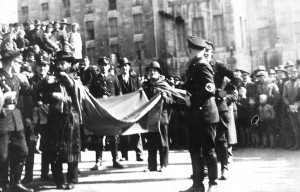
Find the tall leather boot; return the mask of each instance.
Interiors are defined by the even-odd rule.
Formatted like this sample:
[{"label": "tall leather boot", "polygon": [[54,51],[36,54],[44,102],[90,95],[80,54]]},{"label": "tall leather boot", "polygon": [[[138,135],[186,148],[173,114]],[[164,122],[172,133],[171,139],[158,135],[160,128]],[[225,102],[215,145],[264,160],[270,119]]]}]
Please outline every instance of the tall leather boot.
[{"label": "tall leather boot", "polygon": [[[217,184],[216,181],[218,178],[218,172],[217,161],[217,157],[215,151],[215,149],[210,149],[207,155],[206,156],[208,172],[209,181],[209,185],[215,185]],[[226,153],[227,155],[227,150]]]},{"label": "tall leather boot", "polygon": [[115,168],[122,169],[125,167],[119,163],[118,160],[118,149],[117,136],[111,136],[115,138],[111,138],[110,144],[111,146],[111,152],[113,159],[113,167]]},{"label": "tall leather boot", "polygon": [[221,167],[221,178],[219,179],[223,180],[227,180],[228,178],[228,149],[227,142],[223,143],[218,146],[218,153],[220,161]]},{"label": "tall leather boot", "polygon": [[299,137],[297,134],[295,137],[295,145],[291,148],[289,149],[292,150],[298,150],[300,148]]},{"label": "tall leather boot", "polygon": [[19,162],[11,162],[11,173],[10,178],[11,178],[10,182],[9,191],[14,192],[32,192],[35,190],[27,188],[21,184],[21,177],[24,164],[25,163]]},{"label": "tall leather boot", "polygon": [[30,147],[29,152],[26,158],[25,165],[25,176],[22,181],[22,183],[28,183],[32,182],[33,178],[33,174],[34,162],[34,149],[31,149]]},{"label": "tall leather boot", "polygon": [[191,154],[190,153],[191,157],[193,172],[193,186],[196,188],[202,187],[203,186],[204,174],[203,158],[201,158],[201,155],[197,154]]}]

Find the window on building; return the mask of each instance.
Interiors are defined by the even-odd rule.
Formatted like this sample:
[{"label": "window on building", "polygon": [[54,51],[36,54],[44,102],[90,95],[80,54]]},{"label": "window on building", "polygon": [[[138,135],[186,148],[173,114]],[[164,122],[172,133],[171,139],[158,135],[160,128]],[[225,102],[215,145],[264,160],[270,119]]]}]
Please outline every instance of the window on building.
[{"label": "window on building", "polygon": [[133,20],[134,30],[134,34],[138,34],[142,33],[143,29],[142,14],[136,14],[134,15],[133,16]]},{"label": "window on building", "polygon": [[117,8],[117,0],[108,0],[109,6],[109,10],[116,10]]},{"label": "window on building", "polygon": [[200,18],[195,18],[194,17],[192,26],[193,30],[193,35],[201,37],[205,39],[206,38],[205,33],[204,21],[203,17],[198,17]]},{"label": "window on building", "polygon": [[90,14],[94,13],[94,11],[93,0],[86,0],[85,3],[85,14]]},{"label": "window on building", "polygon": [[65,17],[70,17],[71,16],[70,11],[70,0],[62,0],[63,9],[62,10],[62,16]]},{"label": "window on building", "polygon": [[177,47],[178,51],[183,51],[185,47],[185,29],[184,25],[185,27],[184,23],[179,23],[181,24],[176,24],[176,31],[177,43]]},{"label": "window on building", "polygon": [[214,15],[213,18],[213,39],[216,47],[220,47],[224,46],[224,24],[223,15]]},{"label": "window on building", "polygon": [[117,18],[109,18],[109,29],[110,37],[116,37],[118,36],[118,32],[117,28],[118,28],[117,22]]},{"label": "window on building", "polygon": [[120,57],[119,49],[119,45],[115,44],[117,45],[110,45],[110,53],[112,56],[113,59],[115,56],[116,61],[112,61],[115,62],[119,61]]},{"label": "window on building", "polygon": [[139,60],[142,60],[142,42],[135,42],[135,48],[137,56],[138,61]]},{"label": "window on building", "polygon": [[142,4],[142,0],[133,0],[133,6],[141,6]]},{"label": "window on building", "polygon": [[94,40],[94,23],[93,21],[90,21],[86,22],[86,40]]},{"label": "window on building", "polygon": [[28,20],[28,6],[25,6],[21,7],[22,18],[25,20]]},{"label": "window on building", "polygon": [[271,42],[270,37],[271,39],[270,32],[270,28],[266,27],[267,28],[262,28],[258,29],[259,46],[261,50],[265,50],[271,47]]},{"label": "window on building", "polygon": [[41,4],[42,16],[42,20],[49,20],[49,6],[48,1],[47,3],[43,3]]},{"label": "window on building", "polygon": [[87,48],[87,55],[90,60],[90,63],[96,63],[94,62],[95,54],[95,48],[94,47],[91,47]]}]

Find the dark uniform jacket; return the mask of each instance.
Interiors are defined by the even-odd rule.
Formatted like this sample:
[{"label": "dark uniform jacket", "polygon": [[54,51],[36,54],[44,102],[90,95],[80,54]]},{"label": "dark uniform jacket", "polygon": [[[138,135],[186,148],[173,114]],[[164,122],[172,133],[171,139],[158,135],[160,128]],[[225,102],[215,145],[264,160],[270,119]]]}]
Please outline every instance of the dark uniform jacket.
[{"label": "dark uniform jacket", "polygon": [[96,98],[102,98],[104,95],[109,96],[121,95],[122,93],[121,89],[120,88],[120,84],[118,79],[117,76],[113,75],[110,75],[106,77],[101,74],[101,73],[96,76],[96,77],[92,79],[90,87],[90,93]]},{"label": "dark uniform jacket", "polygon": [[191,99],[191,110],[200,112],[198,120],[205,123],[217,123],[219,120],[218,110],[214,98],[215,92],[214,73],[212,68],[210,64],[204,59],[195,57],[191,61],[189,66],[187,70],[187,78],[186,87],[187,91],[191,94],[190,101]]},{"label": "dark uniform jacket", "polygon": [[[6,101],[4,103],[3,108],[0,112],[0,132],[5,131],[19,131],[24,129],[23,124],[22,117],[19,109],[17,108],[16,108],[12,110],[7,110],[6,107],[11,104],[16,106],[18,100],[20,89],[21,84],[19,79],[17,75],[13,73],[12,79],[9,75],[5,70],[1,69],[0,70],[0,78],[1,76],[0,82],[0,86],[2,90],[3,94],[4,93],[8,91],[16,91],[17,93],[16,99],[10,102]],[[25,91],[26,87],[24,87]]]}]

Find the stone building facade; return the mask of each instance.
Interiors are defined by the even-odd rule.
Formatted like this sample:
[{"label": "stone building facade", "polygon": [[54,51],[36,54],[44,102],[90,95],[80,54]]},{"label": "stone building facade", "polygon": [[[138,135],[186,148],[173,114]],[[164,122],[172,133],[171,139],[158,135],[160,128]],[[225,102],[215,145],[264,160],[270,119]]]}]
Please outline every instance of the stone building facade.
[{"label": "stone building facade", "polygon": [[164,19],[164,23],[166,43],[167,61],[170,72],[174,74],[183,74],[185,71],[188,59],[186,49],[186,37],[193,35],[200,36],[213,42],[215,46],[215,59],[221,60],[223,62],[233,69],[240,68],[251,71],[251,61],[249,47],[248,43],[249,39],[247,28],[248,21],[247,14],[247,1],[229,0],[174,0],[165,2],[161,15]]}]

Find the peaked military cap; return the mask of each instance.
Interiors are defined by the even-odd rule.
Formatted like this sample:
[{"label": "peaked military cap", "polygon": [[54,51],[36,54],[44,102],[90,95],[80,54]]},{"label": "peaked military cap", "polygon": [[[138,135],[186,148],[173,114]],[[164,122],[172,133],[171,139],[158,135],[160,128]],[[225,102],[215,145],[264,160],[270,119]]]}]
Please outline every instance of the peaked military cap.
[{"label": "peaked military cap", "polygon": [[[18,51],[11,51],[3,50],[5,51],[1,51],[1,60],[4,61],[12,60],[21,56],[21,53]],[[22,60],[21,58],[20,60]]]},{"label": "peaked military cap", "polygon": [[195,36],[192,36],[187,39],[188,45],[188,47],[193,49],[200,50],[201,50],[207,47],[207,45],[206,41],[199,37]]},{"label": "peaked military cap", "polygon": [[57,55],[56,61],[64,61],[71,62],[72,64],[76,63],[76,60],[71,53],[64,51],[59,51],[58,50]]}]

